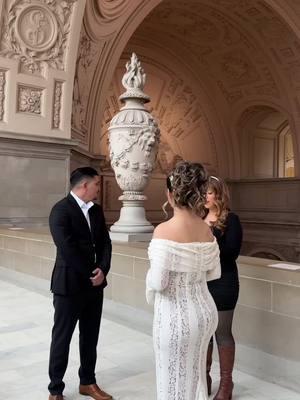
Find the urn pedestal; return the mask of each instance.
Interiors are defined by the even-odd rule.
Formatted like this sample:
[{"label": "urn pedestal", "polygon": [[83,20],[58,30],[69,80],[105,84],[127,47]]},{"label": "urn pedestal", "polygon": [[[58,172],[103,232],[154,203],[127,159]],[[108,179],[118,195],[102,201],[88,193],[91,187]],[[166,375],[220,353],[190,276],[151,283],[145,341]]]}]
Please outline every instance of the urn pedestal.
[{"label": "urn pedestal", "polygon": [[110,123],[109,132],[110,158],[117,182],[124,193],[118,198],[123,202],[119,220],[112,225],[110,232],[112,239],[122,241],[147,241],[151,239],[154,228],[146,218],[144,204],[146,197],[143,193],[154,167],[158,150],[160,132],[156,122],[144,105],[150,98],[143,92],[146,76],[134,52],[126,67],[126,72],[121,82],[127,91],[119,97],[124,104],[119,113],[114,116]]}]

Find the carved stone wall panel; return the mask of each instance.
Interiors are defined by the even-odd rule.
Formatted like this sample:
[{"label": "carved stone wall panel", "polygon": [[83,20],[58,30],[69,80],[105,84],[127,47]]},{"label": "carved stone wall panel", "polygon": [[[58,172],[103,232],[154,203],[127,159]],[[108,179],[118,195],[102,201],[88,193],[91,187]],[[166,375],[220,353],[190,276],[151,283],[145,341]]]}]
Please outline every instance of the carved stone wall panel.
[{"label": "carved stone wall panel", "polygon": [[72,123],[72,137],[79,139],[81,143],[86,144],[88,143],[88,127],[86,119],[86,116],[89,99],[90,94],[96,67],[98,62],[101,57],[103,47],[103,43],[99,42],[94,42],[87,33],[83,25],[81,33],[77,58],[76,63],[76,68],[74,80],[73,102]]},{"label": "carved stone wall panel", "polygon": [[[238,24],[243,24],[243,26],[255,39],[259,43],[260,47],[264,47],[270,57],[268,62],[273,63],[273,67],[269,68],[273,83],[262,83],[256,87],[255,94],[260,95],[278,97],[282,91],[278,90],[279,76],[280,76],[282,86],[291,84],[291,88],[298,90],[297,74],[289,73],[291,64],[297,64],[300,60],[300,51],[299,40],[293,32],[288,20],[285,21],[283,16],[277,14],[277,2],[288,15],[295,17],[295,12],[298,13],[300,9],[298,1],[288,0],[283,3],[270,0],[266,1],[260,0],[251,0],[251,5],[241,1],[239,2],[231,1],[230,11]],[[225,1],[217,2],[224,13],[228,15],[228,6]],[[248,89],[248,95],[253,95],[252,91]]]},{"label": "carved stone wall panel", "polygon": [[221,68],[222,74],[225,78],[226,82],[232,87],[244,85],[248,85],[258,81],[260,77],[256,69],[248,57],[241,51],[236,51],[223,54],[221,61]]},{"label": "carved stone wall panel", "polygon": [[[42,136],[47,136],[63,138],[71,138],[71,120],[73,84],[80,31],[84,12],[85,0],[3,0],[1,4],[0,49],[0,70],[6,70],[5,125],[1,126],[5,131]],[[44,117],[32,119],[32,115]]]},{"label": "carved stone wall panel", "polygon": [[244,96],[243,92],[242,90],[238,90],[232,91],[227,90],[223,82],[224,81],[217,81],[217,84],[222,92],[226,99],[229,104],[233,104],[237,102],[243,98]]},{"label": "carved stone wall panel", "polygon": [[28,0],[16,0],[12,1],[6,1],[3,16],[3,23],[1,35],[0,51],[0,55],[6,57],[20,60],[21,67],[21,71],[33,74],[45,74],[45,68],[46,66],[61,70],[65,70],[65,63],[66,49],[74,3],[78,0],[59,1],[61,0],[41,0],[39,3]]},{"label": "carved stone wall panel", "polygon": [[5,105],[5,94],[6,76],[6,70],[0,69],[0,121],[4,121]]},{"label": "carved stone wall panel", "polygon": [[40,116],[42,113],[42,107],[43,95],[44,89],[27,86],[19,85],[18,88],[18,104],[17,111],[21,113],[27,113]]}]

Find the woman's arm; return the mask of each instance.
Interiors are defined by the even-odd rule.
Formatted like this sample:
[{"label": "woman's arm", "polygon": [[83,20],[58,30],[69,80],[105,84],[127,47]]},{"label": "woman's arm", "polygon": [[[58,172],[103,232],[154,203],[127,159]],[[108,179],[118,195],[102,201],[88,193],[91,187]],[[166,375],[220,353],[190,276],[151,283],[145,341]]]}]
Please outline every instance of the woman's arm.
[{"label": "woman's arm", "polygon": [[242,228],[239,218],[236,214],[232,213],[228,213],[227,224],[224,233],[220,240],[220,247],[221,257],[228,257],[236,259],[239,255],[242,243],[242,239],[243,235]]},{"label": "woman's arm", "polygon": [[149,304],[154,303],[155,293],[163,291],[168,285],[169,279],[169,271],[166,267],[168,262],[168,256],[167,251],[159,246],[155,246],[152,241],[149,248],[149,253],[150,267],[147,273],[146,282],[146,299]]},{"label": "woman's arm", "polygon": [[207,257],[206,262],[209,267],[206,273],[206,280],[209,281],[219,279],[221,276],[220,254],[219,247],[217,243],[218,242],[215,242],[208,254]]}]

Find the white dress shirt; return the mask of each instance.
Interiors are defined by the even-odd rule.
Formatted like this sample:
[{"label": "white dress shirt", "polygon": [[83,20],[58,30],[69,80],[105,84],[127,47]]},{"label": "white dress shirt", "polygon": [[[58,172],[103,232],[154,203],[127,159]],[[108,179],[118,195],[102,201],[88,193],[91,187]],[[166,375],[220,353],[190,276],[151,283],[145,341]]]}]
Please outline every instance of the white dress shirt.
[{"label": "white dress shirt", "polygon": [[70,191],[70,193],[76,201],[79,206],[81,209],[87,221],[89,227],[91,230],[89,214],[88,212],[90,208],[95,204],[91,201],[87,203],[86,203],[77,196],[74,192]]}]

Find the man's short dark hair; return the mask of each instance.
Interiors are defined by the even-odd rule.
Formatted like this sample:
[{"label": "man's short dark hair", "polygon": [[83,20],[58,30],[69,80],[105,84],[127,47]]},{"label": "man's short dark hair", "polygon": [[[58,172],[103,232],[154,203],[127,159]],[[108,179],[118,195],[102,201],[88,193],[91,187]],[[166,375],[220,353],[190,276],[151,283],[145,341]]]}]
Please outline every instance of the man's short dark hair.
[{"label": "man's short dark hair", "polygon": [[90,179],[96,177],[94,176],[99,176],[98,172],[93,168],[89,167],[82,167],[74,170],[71,174],[70,178],[70,182],[71,188],[75,187],[78,184],[84,179]]}]

